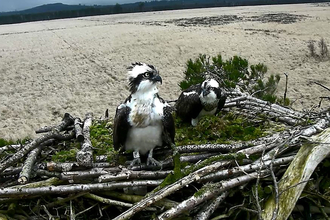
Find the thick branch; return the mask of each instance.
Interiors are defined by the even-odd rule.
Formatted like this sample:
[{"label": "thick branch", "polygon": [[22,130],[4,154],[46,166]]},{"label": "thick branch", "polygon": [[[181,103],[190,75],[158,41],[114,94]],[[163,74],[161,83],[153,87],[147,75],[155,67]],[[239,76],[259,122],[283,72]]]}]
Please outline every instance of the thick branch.
[{"label": "thick branch", "polygon": [[92,167],[93,165],[93,149],[90,138],[90,127],[92,124],[92,113],[87,113],[86,116],[84,123],[83,130],[84,141],[82,145],[81,150],[77,152],[76,158],[79,165],[81,166],[88,167]]},{"label": "thick branch", "polygon": [[42,148],[39,146],[30,152],[27,157],[22,168],[22,171],[20,172],[18,182],[21,184],[25,184],[29,181],[32,171],[33,166],[36,161],[37,158],[40,153]]},{"label": "thick branch", "polygon": [[154,187],[159,185],[163,180],[142,180],[140,181],[132,181],[124,182],[108,183],[86,184],[65,185],[53,186],[42,187],[26,188],[23,186],[19,186],[16,188],[0,188],[0,197],[18,196],[31,195],[61,194],[75,193],[80,192],[90,192],[95,191],[110,190],[121,189],[127,187],[143,186],[147,186]]},{"label": "thick branch", "polygon": [[76,138],[79,142],[83,142],[84,141],[84,137],[82,127],[81,128],[82,124],[80,118],[75,118],[74,122],[74,126],[76,137]]}]

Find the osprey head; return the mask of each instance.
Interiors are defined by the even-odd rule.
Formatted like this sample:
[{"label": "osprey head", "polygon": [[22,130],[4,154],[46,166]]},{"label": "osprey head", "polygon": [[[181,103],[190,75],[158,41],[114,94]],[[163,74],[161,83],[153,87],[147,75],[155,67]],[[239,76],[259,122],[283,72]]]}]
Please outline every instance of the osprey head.
[{"label": "osprey head", "polygon": [[131,93],[134,93],[138,91],[145,91],[143,92],[149,91],[153,89],[157,89],[157,82],[158,82],[162,83],[162,79],[159,75],[158,71],[157,70],[154,66],[144,63],[136,62],[138,63],[134,63],[127,69],[129,69],[128,73],[129,89]]},{"label": "osprey head", "polygon": [[214,91],[215,90],[219,89],[219,84],[216,80],[212,79],[208,79],[204,81],[203,81],[201,86],[202,92],[201,96],[204,97],[209,96],[212,92],[215,96]]}]

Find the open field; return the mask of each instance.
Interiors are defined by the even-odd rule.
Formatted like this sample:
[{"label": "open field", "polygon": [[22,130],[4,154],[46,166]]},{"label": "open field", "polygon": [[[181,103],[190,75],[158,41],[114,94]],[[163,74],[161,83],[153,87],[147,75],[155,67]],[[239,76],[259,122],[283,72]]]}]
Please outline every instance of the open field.
[{"label": "open field", "polygon": [[[283,95],[285,80],[283,73],[288,73],[289,77],[288,97],[294,102],[292,107],[298,109],[309,109],[314,105],[318,104],[320,95],[330,96],[330,92],[310,82],[317,82],[330,87],[330,60],[320,62],[309,56],[307,45],[310,40],[318,41],[323,37],[330,48],[330,4],[301,4],[297,5],[286,5],[216,8],[113,15],[17,24],[0,26],[0,138],[11,139],[23,138],[27,136],[34,137],[34,130],[47,125],[58,124],[65,112],[83,118],[87,112],[93,112],[95,117],[101,117],[107,108],[113,117],[116,106],[128,96],[126,85],[126,67],[132,62],[138,61],[150,63],[158,68],[163,79],[163,84],[160,88],[160,95],[167,100],[177,99],[179,92],[178,82],[182,79],[186,61],[191,58],[196,58],[201,52],[210,55],[222,54],[225,59],[238,55],[249,60],[250,64],[265,63],[268,67],[268,73],[280,73],[282,78],[278,94]],[[325,101],[322,105],[326,106],[330,103]]]}]

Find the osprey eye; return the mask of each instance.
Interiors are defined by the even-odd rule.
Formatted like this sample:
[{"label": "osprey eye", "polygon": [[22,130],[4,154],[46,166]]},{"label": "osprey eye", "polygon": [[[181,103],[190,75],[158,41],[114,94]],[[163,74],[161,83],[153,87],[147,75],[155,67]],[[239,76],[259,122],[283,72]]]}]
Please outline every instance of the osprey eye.
[{"label": "osprey eye", "polygon": [[144,76],[146,78],[150,76],[150,74],[151,73],[148,72],[144,73],[143,77]]}]

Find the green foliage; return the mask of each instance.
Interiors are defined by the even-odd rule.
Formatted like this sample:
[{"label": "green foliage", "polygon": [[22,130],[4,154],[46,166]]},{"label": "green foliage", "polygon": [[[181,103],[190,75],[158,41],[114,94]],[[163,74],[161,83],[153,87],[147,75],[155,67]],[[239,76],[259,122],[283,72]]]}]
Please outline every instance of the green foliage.
[{"label": "green foliage", "polygon": [[[280,80],[280,75],[270,75],[266,80],[264,76],[267,72],[267,66],[260,63],[256,65],[249,65],[248,61],[238,56],[234,56],[225,62],[220,54],[212,58],[208,57],[204,54],[201,54],[197,59],[193,60],[192,59],[188,60],[184,79],[179,84],[182,90],[186,89],[193,85],[203,82],[206,78],[206,75],[210,75],[218,80],[222,88],[233,89],[238,85],[242,90],[254,95],[256,97],[272,103],[276,102],[279,98],[275,95],[278,84]],[[288,99],[281,103],[286,104],[290,104]]]},{"label": "green foliage", "polygon": [[0,138],[0,147],[4,147],[3,146],[15,144],[13,141],[9,140],[10,141]]}]

